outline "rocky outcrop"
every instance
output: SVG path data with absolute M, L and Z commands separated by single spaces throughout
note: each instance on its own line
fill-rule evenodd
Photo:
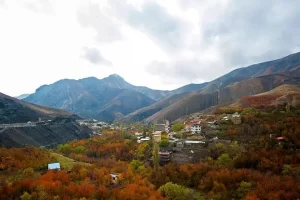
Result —
M 89 138 L 92 132 L 88 127 L 79 125 L 74 119 L 70 118 L 58 118 L 50 122 L 40 123 L 33 127 L 22 127 L 12 128 L 14 127 L 8 128 L 0 129 L 0 145 L 4 147 L 13 147 L 32 146 L 50 148 L 57 146 L 59 144 L 65 143 L 72 140 Z

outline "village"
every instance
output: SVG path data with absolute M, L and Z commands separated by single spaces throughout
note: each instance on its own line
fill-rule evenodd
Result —
M 160 147 L 159 156 L 159 161 L 161 165 L 168 164 L 166 163 L 172 162 L 180 164 L 187 163 L 196 163 L 210 156 L 209 146 L 219 143 L 230 144 L 231 140 L 218 138 L 218 124 L 224 122 L 230 122 L 237 125 L 241 124 L 241 114 L 235 113 L 231 115 L 224 115 L 220 116 L 214 115 L 201 115 L 191 116 L 181 124 L 177 123 L 170 124 L 168 120 L 165 120 L 164 123 L 158 124 L 153 124 L 152 131 L 150 132 L 136 132 L 135 135 L 137 139 L 137 143 L 149 142 L 150 141 L 158 143 Z
M 76 120 L 80 125 L 87 126 L 93 130 L 93 137 L 101 136 L 104 129 L 108 130 L 112 130 L 129 133 L 135 138 L 136 143 L 140 144 L 143 143 L 148 143 L 152 145 L 155 141 L 159 146 L 159 162 L 162 166 L 170 162 L 179 164 L 190 163 L 197 163 L 211 156 L 211 149 L 218 143 L 227 146 L 233 142 L 231 138 L 223 135 L 222 127 L 232 126 L 237 127 L 241 125 L 242 121 L 242 116 L 238 111 L 231 114 L 205 114 L 197 113 L 187 116 L 184 120 L 176 121 L 171 123 L 167 120 L 162 121 L 162 123 L 142 124 L 138 124 L 108 123 L 99 121 L 92 119 Z M 275 138 L 279 142 L 284 138 Z M 152 163 L 152 158 L 149 158 L 149 162 Z M 275 137 L 271 133 L 270 138 Z

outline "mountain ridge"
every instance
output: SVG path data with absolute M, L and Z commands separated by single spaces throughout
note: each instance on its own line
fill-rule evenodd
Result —
M 269 61 L 252 65 L 251 66 L 234 70 L 210 82 L 200 91 L 196 92 L 188 97 L 174 103 L 145 119 L 148 122 L 158 121 L 160 120 L 167 119 L 171 121 L 175 120 L 187 114 L 191 114 L 193 112 L 198 112 L 213 106 L 232 103 L 236 100 L 245 96 L 253 95 L 271 90 L 280 85 L 287 83 L 300 83 L 300 52 L 272 61 Z M 273 67 L 273 71 L 269 69 L 271 64 Z M 245 70 L 247 74 L 244 74 Z
M 155 90 L 142 86 L 135 86 L 125 81 L 126 80 L 117 74 L 113 74 L 103 79 L 98 79 L 95 77 L 89 77 L 77 80 L 71 79 L 63 79 L 48 85 L 43 85 L 36 90 L 37 91 L 23 100 L 45 106 L 67 110 L 76 113 L 80 116 L 86 118 L 93 118 L 105 121 L 112 121 L 126 115 L 139 109 L 150 105 L 161 99 L 164 99 L 170 96 L 184 92 L 188 92 L 200 89 L 204 87 L 207 83 L 199 84 L 191 84 L 171 91 Z M 132 91 L 132 101 L 125 100 L 125 96 L 120 95 L 129 91 Z M 124 102 L 120 105 L 116 106 L 115 102 Z M 106 106 L 108 109 L 104 109 Z
M 29 103 L 9 96 L 2 93 L 0 93 L 0 123 L 24 123 L 30 121 L 37 121 L 40 119 L 38 118 L 48 119 L 48 120 L 58 116 L 69 117 L 73 117 L 79 119 L 79 117 L 74 114 L 64 110 L 55 109 Z

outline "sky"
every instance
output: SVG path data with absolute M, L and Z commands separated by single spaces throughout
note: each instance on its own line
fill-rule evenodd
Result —
M 252 64 L 279 58 L 300 51 L 300 0 L 294 0 L 195 0 L 57 0 L 0 0 L 0 67 L 1 71 L 0 86 L 0 92 L 13 96 L 28 93 L 33 93 L 39 86 L 53 83 L 64 78 L 77 79 L 93 76 L 99 78 L 104 78 L 111 74 L 118 74 L 131 84 L 166 90 L 173 89 L 191 83 L 199 83 L 212 80 L 236 68 L 245 67 Z

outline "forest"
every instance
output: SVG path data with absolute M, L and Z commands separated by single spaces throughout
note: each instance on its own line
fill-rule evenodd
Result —
M 73 141 L 59 146 L 55 149 L 46 149 L 29 147 L 5 149 L 0 148 L 0 199 L 44 200 L 57 199 L 77 200 L 94 199 L 111 199 L 130 200 L 151 199 L 155 200 L 164 199 L 176 200 L 193 199 L 230 199 L 261 200 L 266 199 L 295 200 L 300 198 L 300 155 L 299 151 L 300 141 L 300 116 L 293 113 L 282 113 L 263 111 L 243 110 L 242 115 L 242 124 L 238 125 L 228 124 L 221 124 L 220 128 L 224 138 L 231 138 L 232 142 L 228 146 L 218 142 L 209 149 L 211 156 L 198 163 L 175 164 L 171 163 L 161 166 L 155 163 L 155 144 L 151 142 L 137 144 L 133 133 L 114 130 L 107 130 L 100 136 L 83 140 Z M 47 163 L 57 162 L 53 152 L 74 160 L 74 164 L 71 169 L 66 169 L 63 165 L 60 171 L 47 170 Z M 118 174 L 118 184 L 112 182 L 111 174 Z M 274 138 L 282 136 L 284 141 L 279 142 Z M 248 140 L 239 140 L 244 137 Z M 89 163 L 85 165 L 81 163 Z

